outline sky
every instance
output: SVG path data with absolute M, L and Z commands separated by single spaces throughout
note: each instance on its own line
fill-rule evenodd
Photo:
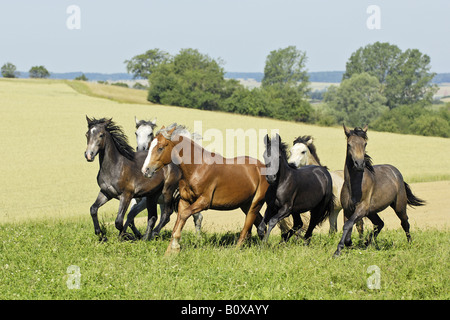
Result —
M 340 0 L 296 0 L 129 0 L 125 1 L 85 0 L 18 0 L 14 1 L 0 1 L 0 65 L 10 61 L 21 71 L 28 71 L 31 66 L 43 65 L 51 72 L 90 72 L 111 73 L 126 72 L 124 61 L 149 49 L 158 48 L 175 55 L 183 48 L 194 48 L 214 58 L 221 58 L 224 62 L 224 70 L 232 72 L 263 72 L 266 57 L 272 51 L 292 45 L 305 52 L 308 58 L 306 66 L 309 72 L 324 71 L 343 71 L 350 55 L 360 47 L 379 41 L 394 44 L 403 50 L 414 48 L 431 57 L 432 71 L 439 73 L 450 72 L 450 0 Z M 367 11 L 370 5 L 378 6 L 379 12 Z M 67 9 L 73 5 L 79 7 L 79 14 Z M 367 21 L 373 27 L 374 21 L 379 23 L 378 28 L 368 28 Z

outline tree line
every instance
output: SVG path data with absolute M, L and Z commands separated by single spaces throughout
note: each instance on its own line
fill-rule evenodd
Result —
M 346 64 L 346 68 L 339 86 L 330 86 L 326 92 L 311 92 L 309 76 L 306 69 L 307 54 L 293 46 L 271 51 L 266 58 L 263 78 L 259 88 L 249 89 L 233 79 L 226 79 L 222 61 L 201 53 L 195 49 L 182 49 L 175 57 L 160 49 L 153 49 L 125 61 L 128 73 L 132 74 L 134 78 L 149 79 L 148 101 L 155 103 L 207 110 L 214 110 L 293 121 L 298 121 L 323 125 L 332 125 L 345 123 L 350 126 L 360 126 L 368 123 L 373 130 L 450 137 L 450 104 L 439 106 L 432 105 L 434 95 L 438 88 L 432 81 L 435 74 L 430 71 L 430 57 L 416 49 L 408 49 L 404 51 L 389 43 L 376 42 L 360 48 L 352 54 Z M 322 104 L 311 104 L 311 99 L 324 99 Z

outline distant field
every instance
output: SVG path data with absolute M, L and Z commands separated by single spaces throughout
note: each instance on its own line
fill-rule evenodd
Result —
M 85 133 L 87 129 L 85 114 L 94 117 L 111 117 L 122 126 L 134 146 L 134 116 L 146 119 L 157 117 L 158 126 L 175 122 L 182 123 L 193 129 L 195 120 L 201 120 L 203 132 L 212 128 L 219 129 L 225 138 L 225 129 L 268 129 L 278 129 L 282 138 L 290 145 L 296 136 L 308 134 L 314 136 L 320 160 L 332 170 L 342 169 L 345 155 L 345 138 L 342 128 L 321 127 L 284 121 L 158 105 L 116 102 L 125 98 L 133 100 L 137 90 L 90 84 L 92 93 L 80 94 L 64 81 L 52 80 L 0 79 L 0 103 L 2 146 L 0 150 L 2 185 L 0 196 L 0 221 L 23 221 L 27 219 L 76 217 L 88 215 L 90 206 L 95 199 L 98 192 L 96 181 L 98 162 L 87 163 L 84 157 L 86 145 Z M 450 139 L 404 135 L 374 132 L 369 130 L 368 151 L 375 163 L 391 163 L 398 167 L 408 182 L 450 180 Z M 114 212 L 117 208 L 117 201 L 111 201 L 100 212 Z M 114 100 L 99 98 L 105 92 Z M 206 147 L 211 142 L 205 137 L 203 143 Z M 449 207 L 449 202 L 443 204 L 442 211 Z M 263 150 L 258 150 L 258 158 L 262 158 Z M 448 196 L 450 192 L 448 188 L 441 191 Z M 145 95 L 145 91 L 139 91 L 141 98 Z M 76 88 L 82 91 L 83 85 Z
M 99 219 L 108 234 L 108 243 L 99 243 L 94 233 L 89 210 L 98 193 L 96 178 L 99 162 L 87 163 L 84 157 L 87 127 L 85 117 L 111 117 L 122 126 L 134 146 L 134 117 L 149 119 L 157 116 L 159 125 L 175 122 L 186 124 L 192 129 L 196 120 L 201 120 L 203 133 L 208 129 L 217 129 L 225 135 L 225 129 L 278 129 L 282 138 L 290 145 L 295 136 L 309 134 L 314 136 L 321 161 L 334 170 L 343 168 L 346 143 L 342 128 L 327 128 L 267 119 L 149 104 L 145 99 L 146 92 L 110 86 L 51 80 L 14 80 L 0 79 L 1 158 L 0 229 L 0 300 L 61 299 L 174 299 L 197 300 L 271 299 L 290 300 L 317 299 L 449 299 L 449 242 L 448 231 L 450 199 L 450 139 L 369 132 L 368 151 L 376 163 L 392 163 L 400 169 L 416 194 L 428 201 L 427 206 L 409 211 L 413 243 L 408 244 L 393 212 L 383 213 L 386 225 L 375 244 L 366 248 L 354 233 L 354 247 L 345 249 L 339 259 L 331 259 L 341 233 L 327 235 L 327 221 L 314 233 L 310 246 L 304 246 L 302 241 L 293 239 L 287 244 L 279 245 L 279 232 L 274 232 L 265 246 L 254 236 L 239 250 L 234 249 L 237 233 L 244 223 L 244 215 L 237 210 L 229 212 L 204 211 L 203 232 L 199 235 L 192 233 L 192 221 L 188 221 L 181 240 L 182 250 L 180 254 L 169 258 L 164 256 L 175 217 L 175 213 L 157 241 L 120 242 L 113 224 L 119 201 L 112 201 L 99 210 Z M 368 286 L 373 266 L 379 267 L 379 289 L 373 289 Z M 68 273 L 68 267 L 79 267 L 79 288 L 73 290 L 73 273 Z M 143 213 L 138 219 L 138 228 L 145 229 L 145 219 Z M 204 145 L 210 144 L 209 137 L 205 136 Z M 180 310 L 169 310 L 179 316 Z M 264 150 L 257 150 L 260 159 Z M 343 217 L 338 218 L 340 230 Z

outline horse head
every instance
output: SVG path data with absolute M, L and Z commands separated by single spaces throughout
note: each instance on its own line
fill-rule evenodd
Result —
M 136 133 L 135 131 L 137 144 L 136 151 L 145 151 L 149 149 L 149 146 L 154 137 L 153 131 L 156 126 L 156 118 L 150 121 L 140 120 L 138 120 L 135 116 L 136 128 Z
M 174 143 L 170 139 L 171 135 L 175 129 L 175 127 L 170 130 L 162 132 L 165 127 L 163 126 L 160 131 L 152 141 L 151 141 L 148 154 L 146 158 L 141 171 L 148 178 L 152 177 L 155 173 L 165 165 L 169 164 L 172 160 L 172 151 L 174 147 Z
M 86 150 L 84 154 L 86 159 L 90 162 L 94 161 L 95 157 L 99 151 L 105 148 L 106 133 L 107 133 L 106 127 L 111 123 L 112 119 L 100 119 L 98 120 L 94 119 L 90 119 L 87 115 L 86 118 L 88 125 L 88 130 L 86 133 L 87 142 L 87 146 Z
M 351 159 L 351 163 L 355 170 L 359 171 L 363 171 L 366 166 L 366 162 L 367 158 L 365 149 L 367 144 L 367 132 L 368 128 L 367 124 L 364 128 L 357 127 L 353 130 L 348 129 L 344 124 L 343 126 L 345 134 L 347 138 L 347 159 Z

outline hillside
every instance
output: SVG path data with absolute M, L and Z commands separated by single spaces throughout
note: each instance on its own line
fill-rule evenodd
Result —
M 159 126 L 176 122 L 186 124 L 191 130 L 199 129 L 204 138 L 203 145 L 209 147 L 219 133 L 225 141 L 227 129 L 253 130 L 258 134 L 277 129 L 283 139 L 290 146 L 296 136 L 309 134 L 313 136 L 321 161 L 333 170 L 342 169 L 345 155 L 345 138 L 341 127 L 322 127 L 284 121 L 150 104 L 142 99 L 142 91 L 94 84 L 68 85 L 66 81 L 50 80 L 0 79 L 0 104 L 2 143 L 0 154 L 3 164 L 0 169 L 3 191 L 0 195 L 0 221 L 19 221 L 29 218 L 50 218 L 55 219 L 88 215 L 90 206 L 95 199 L 98 189 L 95 179 L 99 162 L 87 163 L 83 154 L 86 147 L 85 133 L 87 129 L 85 115 L 92 117 L 111 117 L 122 126 L 130 141 L 134 146 L 134 115 L 141 119 L 150 119 L 157 116 Z M 369 130 L 368 151 L 375 163 L 391 163 L 398 167 L 408 182 L 450 180 L 450 164 L 449 160 L 450 139 L 373 132 Z M 111 201 L 102 212 L 116 212 L 117 202 Z M 444 211 L 450 204 L 447 195 L 440 206 Z M 263 147 L 257 146 L 256 156 L 262 159 Z M 218 151 L 223 153 L 227 142 L 223 141 Z M 443 194 L 449 195 L 448 184 L 444 185 Z M 195 121 L 201 121 L 201 128 L 194 126 Z M 251 153 L 247 144 L 245 154 Z

